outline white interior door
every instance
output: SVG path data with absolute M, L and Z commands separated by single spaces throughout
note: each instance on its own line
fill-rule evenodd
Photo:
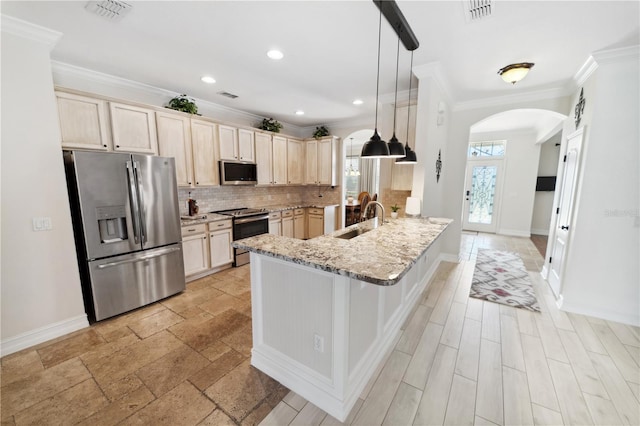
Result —
M 567 141 L 567 150 L 564 159 L 564 170 L 561 183 L 557 218 L 555 231 L 553 235 L 553 240 L 550 258 L 551 258 L 548 278 L 550 286 L 557 297 L 560 293 L 563 269 L 567 251 L 572 225 L 572 215 L 577 185 L 577 179 L 580 166 L 580 155 L 583 137 L 583 127 L 570 135 Z
M 464 216 L 463 219 L 463 229 L 474 231 L 496 233 L 498 219 L 497 214 L 499 210 L 501 187 L 502 167 L 503 160 L 499 159 L 490 160 L 486 159 L 474 160 L 470 159 L 467 164 Z

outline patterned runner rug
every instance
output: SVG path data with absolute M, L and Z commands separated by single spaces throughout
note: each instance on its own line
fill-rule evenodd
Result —
M 470 292 L 470 297 L 486 300 L 528 310 L 541 312 L 528 274 L 520 257 L 516 253 L 487 249 L 479 249 Z

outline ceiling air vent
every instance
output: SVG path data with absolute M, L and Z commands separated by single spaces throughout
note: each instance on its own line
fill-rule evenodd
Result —
M 227 97 L 231 99 L 235 99 L 239 96 L 225 91 L 219 91 L 221 92 L 217 92 L 217 94 Z
M 92 13 L 110 20 L 115 21 L 122 19 L 123 16 L 129 12 L 132 6 L 126 2 L 113 0 L 103 0 L 101 1 L 91 1 L 87 2 L 85 9 Z
M 463 4 L 465 9 L 466 22 L 475 22 L 480 20 L 491 16 L 494 8 L 494 4 L 493 0 L 463 0 Z

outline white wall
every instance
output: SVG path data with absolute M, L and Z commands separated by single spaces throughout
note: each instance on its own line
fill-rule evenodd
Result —
M 640 109 L 639 46 L 592 54 L 598 67 L 583 85 L 586 102 L 584 125 L 586 130 L 583 143 L 581 169 L 574 210 L 574 214 L 561 289 L 564 309 L 640 326 L 640 172 L 639 123 Z M 565 130 L 565 136 L 574 130 L 574 122 L 570 120 Z M 580 90 L 574 94 L 571 104 L 575 106 Z
M 553 212 L 554 191 L 537 191 L 535 195 L 531 225 L 531 233 L 539 235 L 548 235 L 548 230 L 550 225 Z M 555 145 L 561 141 L 562 132 L 558 132 L 556 135 L 542 144 L 540 152 L 540 158 L 538 168 L 538 176 L 556 176 L 557 174 L 560 146 Z
M 499 207 L 497 233 L 507 235 L 529 237 L 535 194 L 535 187 L 541 146 L 535 143 L 536 137 L 535 131 L 529 130 L 527 131 L 511 131 L 484 133 L 473 133 L 469 135 L 470 142 L 498 140 L 506 140 L 506 149 L 503 164 L 502 190 Z
M 3 355 L 88 325 L 83 305 L 60 144 L 60 132 L 54 94 L 49 53 L 50 45 L 34 39 L 51 40 L 52 33 L 39 27 L 26 26 L 2 16 L 2 61 L 1 100 L 2 104 L 1 215 L 2 268 L 1 273 L 1 351 Z M 51 217 L 53 230 L 37 232 L 32 230 L 32 217 Z

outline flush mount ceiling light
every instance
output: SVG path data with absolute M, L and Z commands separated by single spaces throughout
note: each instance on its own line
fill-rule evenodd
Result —
M 378 107 L 379 84 L 380 62 L 381 29 L 382 12 L 380 12 L 379 25 L 379 38 L 378 43 L 377 66 L 376 91 L 375 131 L 370 140 L 364 143 L 361 153 L 361 157 L 372 158 L 387 158 L 389 155 L 389 149 L 387 143 L 381 139 L 377 131 Z
M 295 111 L 295 115 L 303 115 L 305 114 L 304 111 L 300 110 L 296 110 L 298 111 Z
M 363 103 L 364 102 L 360 99 L 356 99 L 352 102 L 354 106 L 355 105 L 362 105 Z
M 504 67 L 497 72 L 505 82 L 514 84 L 519 81 L 523 79 L 528 73 L 530 69 L 534 66 L 534 63 L 521 63 L 511 64 Z
M 408 144 L 409 136 L 410 112 L 411 100 L 412 78 L 413 50 L 411 53 L 410 74 L 409 79 L 410 83 L 409 90 L 409 101 L 407 113 L 407 137 L 405 145 L 405 156 L 402 158 L 397 158 L 394 162 L 398 165 L 404 165 L 417 164 L 417 157 L 415 151 L 412 150 Z
M 394 113 L 393 134 L 392 138 L 388 141 L 389 154 L 389 158 L 401 158 L 405 157 L 405 150 L 402 144 L 398 140 L 395 134 L 396 123 L 397 101 L 397 94 L 398 74 L 399 56 L 399 52 L 400 38 L 398 38 L 397 52 L 396 75 L 395 97 L 394 104 Z
M 201 77 L 201 81 L 208 84 L 212 84 L 216 82 L 216 81 L 212 76 L 206 75 Z
M 275 60 L 279 60 L 283 58 L 284 56 L 284 55 L 281 51 L 277 50 L 273 49 L 275 50 L 270 50 L 267 52 L 267 56 L 271 59 Z

